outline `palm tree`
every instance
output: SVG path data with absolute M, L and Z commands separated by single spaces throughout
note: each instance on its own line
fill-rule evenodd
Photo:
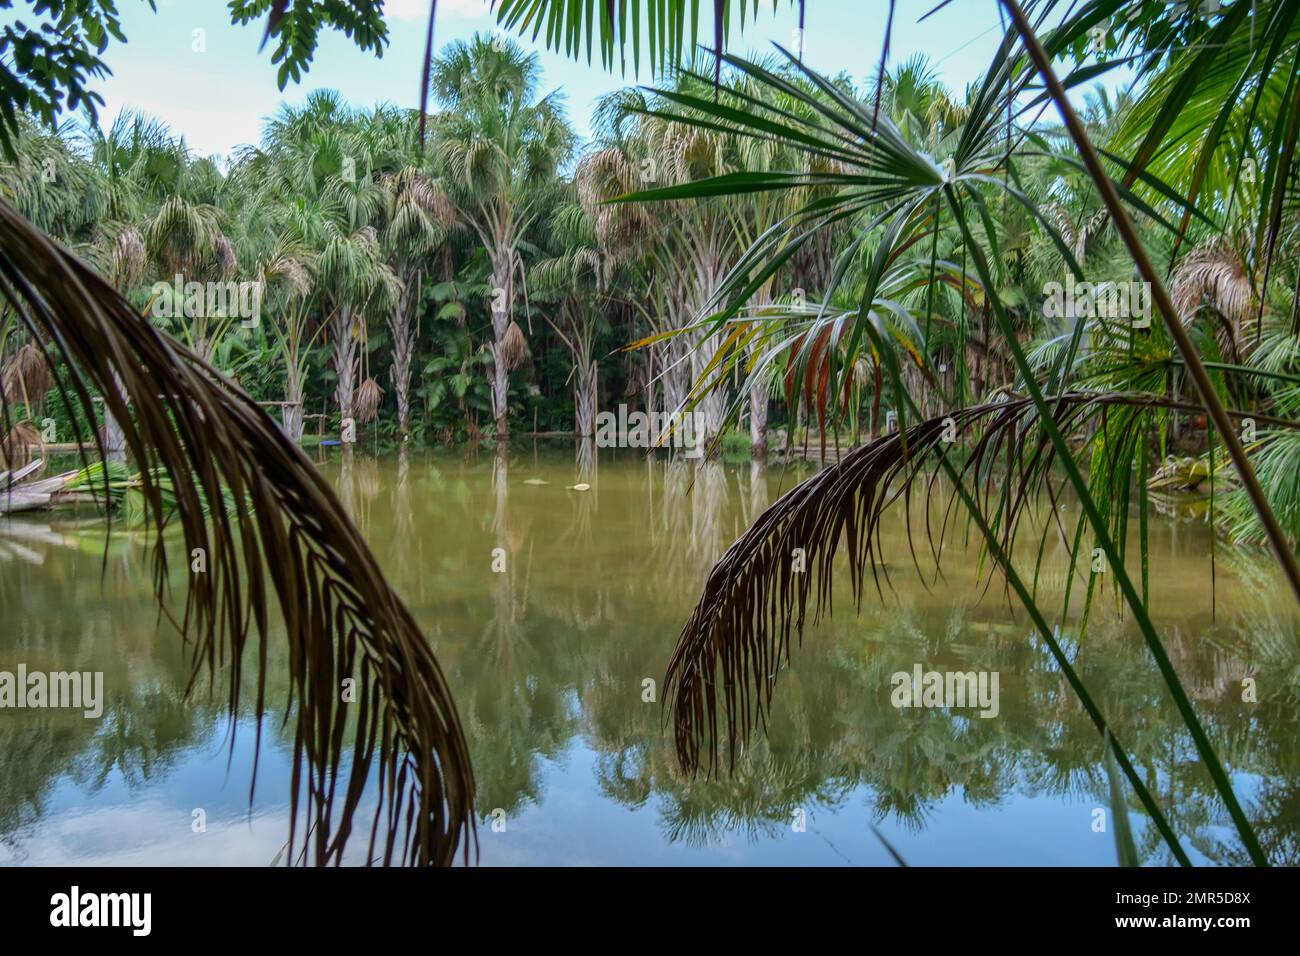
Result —
M 454 224 L 454 210 L 441 184 L 418 167 L 409 165 L 384 177 L 386 205 L 383 237 L 389 264 L 401 288 L 394 305 L 386 314 L 392 354 L 391 378 L 397 404 L 399 433 L 404 442 L 410 436 L 410 385 L 412 357 L 419 332 L 415 317 L 420 302 L 423 277 L 430 269 L 433 254 L 446 239 Z
M 293 443 L 300 443 L 304 432 L 306 371 L 311 349 L 325 326 L 319 323 L 313 331 L 309 318 L 313 287 L 312 276 L 315 265 L 313 253 L 308 249 L 283 239 L 260 264 L 257 279 L 266 311 L 274 317 L 268 324 L 285 370 L 285 386 L 282 419 L 286 434 Z
M 574 134 L 565 120 L 557 95 L 537 98 L 540 70 L 536 55 L 526 55 L 516 44 L 477 34 L 473 39 L 450 44 L 434 64 L 430 89 L 445 111 L 433 132 L 433 147 L 443 181 L 463 223 L 477 236 L 490 262 L 492 342 L 492 409 L 498 441 L 509 436 L 508 403 L 509 373 L 524 362 L 528 346 L 515 317 L 518 278 L 523 274 L 520 243 L 557 185 L 557 172 L 573 150 Z
M 192 204 L 180 195 L 172 195 L 165 200 L 155 214 L 142 224 L 144 254 L 153 265 L 153 273 L 163 284 L 219 281 L 231 278 L 237 273 L 238 261 L 234 244 L 223 230 L 219 211 L 209 204 Z M 231 326 L 233 316 L 211 315 L 206 301 L 196 315 L 191 315 L 178 303 L 173 303 L 172 317 L 179 337 L 193 348 L 204 361 L 211 362 L 219 342 Z
M 400 283 L 384 261 L 378 236 L 372 227 L 364 226 L 349 234 L 328 220 L 325 227 L 326 240 L 317 260 L 317 285 L 329 301 L 330 313 L 329 329 L 333 369 L 336 377 L 335 396 L 342 420 L 355 420 L 357 391 L 366 341 L 367 317 L 373 314 L 385 314 L 394 307 L 401 294 Z
M 341 420 L 357 421 L 357 396 L 366 355 L 368 319 L 381 316 L 391 320 L 391 310 L 397 308 L 404 286 L 388 263 L 380 237 L 390 197 L 384 179 L 383 166 L 389 162 L 392 147 L 387 112 L 366 116 L 348 109 L 333 91 L 316 91 L 301 108 L 283 107 L 268 124 L 261 149 L 244 150 L 239 159 L 245 179 L 261 182 L 258 202 L 277 211 L 273 220 L 282 240 L 308 255 L 314 271 L 314 307 L 322 313 L 327 331 L 335 380 L 335 399 Z M 293 368 L 298 369 L 306 326 L 294 330 L 286 341 L 295 341 Z M 297 393 L 296 372 L 290 372 L 291 391 Z
M 98 166 L 77 150 L 74 125 L 68 122 L 52 130 L 46 130 L 25 113 L 19 113 L 20 134 L 15 143 L 15 155 L 10 159 L 0 153 L 0 194 L 31 222 L 47 233 L 71 244 L 90 242 L 93 237 L 97 224 L 105 213 Z
M 722 338 L 694 326 L 693 318 L 704 311 L 739 252 L 737 216 L 744 201 L 730 198 L 671 204 L 667 213 L 654 213 L 625 203 L 595 214 L 603 242 L 620 251 L 616 254 L 644 260 L 644 271 L 655 308 L 650 315 L 652 338 L 690 325 L 686 335 L 665 345 L 661 362 L 665 413 L 680 412 L 698 403 L 703 413 L 706 442 L 713 443 L 724 425 L 726 398 L 722 388 L 692 390 L 690 384 L 711 368 Z M 708 88 L 697 78 L 682 76 L 673 90 L 652 99 L 630 91 L 607 98 L 598 109 L 598 125 L 603 133 L 597 149 L 586 159 L 579 183 L 589 210 L 651 185 L 660 185 L 665 197 L 696 182 L 735 171 L 734 138 L 697 125 L 665 120 L 660 113 L 676 97 Z M 726 385 L 719 377 L 709 375 L 715 386 Z
M 129 295 L 147 274 L 149 254 L 145 244 L 144 223 L 181 184 L 187 155 L 182 144 L 173 138 L 166 126 L 157 120 L 123 111 L 106 130 L 97 124 L 84 132 L 83 146 L 89 157 L 99 212 L 102 217 L 85 250 L 122 295 Z M 118 461 L 125 460 L 125 437 L 107 402 L 104 407 L 104 439 L 109 459 Z
M 1079 323 L 1046 374 L 1036 373 L 1021 343 L 1023 311 L 1005 291 L 1016 285 L 1017 259 L 1004 257 L 988 204 L 1024 205 L 1055 243 L 1076 279 L 1082 269 L 1050 219 L 1016 188 L 1016 144 L 1034 135 L 1034 110 L 1047 98 L 1061 113 L 1071 142 L 1152 296 L 1179 360 L 1188 372 L 1299 599 L 1300 573 L 1291 544 L 1277 522 L 1208 371 L 1124 205 L 1168 228 L 1171 209 L 1188 225 L 1200 211 L 1147 171 L 1205 69 L 1228 60 L 1223 76 L 1239 78 L 1219 113 L 1230 117 L 1241 92 L 1290 62 L 1281 52 L 1296 21 L 1294 4 L 1262 4 L 1274 41 L 1263 58 L 1244 38 L 1248 4 L 1235 5 L 1217 20 L 1194 27 L 1204 40 L 1183 54 L 1184 28 L 1169 30 L 1169 11 L 1137 11 L 1120 37 L 1143 51 L 1143 62 L 1181 61 L 1181 68 L 1153 103 L 1144 139 L 1130 162 L 1107 153 L 1129 186 L 1140 180 L 1163 210 L 1115 186 L 1064 90 L 1096 70 L 1081 65 L 1062 81 L 1051 64 L 1082 47 L 1088 31 L 1118 6 L 1105 0 L 1058 9 L 1056 3 L 1033 4 L 1033 23 L 1015 0 L 1001 0 L 1011 25 L 988 73 L 972 94 L 950 157 L 935 157 L 916 144 L 882 107 L 884 84 L 879 82 L 872 102 L 860 102 L 791 57 L 791 63 L 828 98 L 821 103 L 758 64 L 727 55 L 725 63 L 775 90 L 805 100 L 817 123 L 717 89 L 712 97 L 676 94 L 655 119 L 799 147 L 840 165 L 838 170 L 813 177 L 803 170 L 724 176 L 631 197 L 662 202 L 819 185 L 835 190 L 829 200 L 809 202 L 753 244 L 691 324 L 737 343 L 707 389 L 738 370 L 749 324 L 731 318 L 803 245 L 830 223 L 856 220 L 856 235 L 844 250 L 825 298 L 829 303 L 861 252 L 865 266 L 859 308 L 847 311 L 821 309 L 805 333 L 785 345 L 825 410 L 833 411 L 866 347 L 885 360 L 902 420 L 899 432 L 856 451 L 774 505 L 719 563 L 679 644 L 669 671 L 675 697 L 679 759 L 688 767 L 698 766 L 704 740 L 715 757 L 719 707 L 726 708 L 729 740 L 763 719 L 792 628 L 802 631 L 809 594 L 817 593 L 816 614 L 826 607 L 830 560 L 842 538 L 850 542 L 855 596 L 860 600 L 865 572 L 877 568 L 870 533 L 879 510 L 920 473 L 917 461 L 933 453 L 999 567 L 1177 860 L 1188 861 L 1176 837 L 1062 649 L 1008 555 L 1027 488 L 1052 487 L 1043 461 L 1059 462 L 1083 508 L 1074 549 L 1086 529 L 1102 552 L 1252 861 L 1267 862 L 1217 755 L 1187 697 L 1116 546 L 1127 523 L 1128 482 L 1145 471 L 1146 440 L 1154 418 L 1182 404 L 1163 396 L 1067 391 L 1085 323 Z M 953 409 L 946 418 L 924 420 L 881 327 L 882 309 L 918 327 L 908 305 L 923 301 L 928 328 L 934 282 L 954 264 L 937 259 L 941 216 L 958 230 L 963 293 L 968 265 L 1015 371 L 1017 398 L 997 404 Z M 1111 406 L 1121 410 L 1100 424 L 1106 447 L 1086 480 L 1064 435 Z M 812 541 L 820 552 L 819 583 L 791 581 L 787 553 Z M 991 493 L 989 461 L 1006 442 L 1021 490 Z M 965 464 L 955 464 L 936 436 L 950 425 L 973 429 L 975 445 Z M 571 16 L 547 36 L 576 50 L 584 25 Z M 597 17 L 605 55 L 623 41 L 625 23 Z M 918 265 L 931 277 L 885 298 L 879 293 Z M 927 340 L 909 356 L 923 375 L 933 376 Z M 1047 92 L 1037 99 L 1026 95 L 1027 83 L 1042 78 Z M 529 15 L 565 17 L 559 2 Z M 1279 215 L 1274 212 L 1266 246 L 1273 247 Z M 908 262 L 913 250 L 929 250 L 929 261 Z M 963 482 L 973 479 L 984 488 L 973 495 Z M 1285 128 L 1281 116 L 1269 126 L 1275 134 Z M 1288 166 L 1294 141 L 1280 155 Z
M 542 314 L 570 354 L 572 364 L 571 379 L 573 383 L 575 433 L 581 440 L 594 437 L 597 407 L 598 365 L 595 354 L 596 337 L 615 289 L 613 272 L 614 256 L 600 249 L 591 217 L 573 194 L 568 200 L 548 216 L 551 243 L 557 251 L 555 255 L 536 261 L 530 271 L 534 300 L 554 308 L 558 314 L 553 317 L 547 308 Z

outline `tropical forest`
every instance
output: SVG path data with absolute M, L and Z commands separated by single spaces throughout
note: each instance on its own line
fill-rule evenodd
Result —
M 1300 0 L 200 0 L 0 0 L 0 866 L 288 866 L 1257 867 L 1300 865 Z

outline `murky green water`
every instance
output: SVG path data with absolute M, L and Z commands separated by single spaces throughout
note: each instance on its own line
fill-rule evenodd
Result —
M 975 551 L 949 540 L 944 578 L 923 589 L 912 572 L 899 514 L 884 529 L 895 593 L 855 614 L 841 585 L 834 617 L 812 632 L 779 682 L 772 722 L 731 777 L 691 782 L 677 770 L 659 704 L 644 702 L 646 679 L 658 681 L 712 561 L 798 475 L 743 465 L 674 466 L 624 451 L 579 471 L 570 448 L 517 449 L 504 469 L 486 452 L 416 452 L 411 461 L 327 458 L 322 464 L 437 649 L 471 739 L 482 817 L 506 821 L 504 833 L 480 826 L 483 864 L 893 864 L 872 825 L 912 864 L 1114 864 L 1113 834 L 1094 830 L 1109 802 L 1098 737 L 1049 658 L 998 589 L 980 590 Z M 106 709 L 99 720 L 57 710 L 0 710 L 0 864 L 269 864 L 287 836 L 289 739 L 270 718 L 254 804 L 248 805 L 252 726 L 241 721 L 231 759 L 228 723 L 203 689 L 183 700 L 187 671 L 181 642 L 156 624 L 142 548 L 130 535 L 114 538 L 105 560 L 103 533 L 45 516 L 0 523 L 0 669 L 103 671 Z M 1219 548 L 1211 591 L 1210 537 L 1202 525 L 1161 518 L 1152 529 L 1151 590 L 1162 635 L 1273 861 L 1300 864 L 1300 747 L 1297 742 L 1300 656 L 1294 607 L 1264 555 Z M 1197 862 L 1239 863 L 1244 856 L 1135 630 L 1104 599 L 1092 614 L 1076 663 Z M 891 674 L 923 669 L 998 672 L 1000 695 L 996 718 L 956 709 L 897 709 L 890 704 Z M 1065 545 L 1053 542 L 1042 573 L 1058 608 Z M 1169 860 L 1150 827 L 1139 828 L 1148 863 Z M 504 548 L 505 573 L 492 572 L 494 548 Z M 1254 679 L 1258 701 L 1242 701 L 1245 678 Z

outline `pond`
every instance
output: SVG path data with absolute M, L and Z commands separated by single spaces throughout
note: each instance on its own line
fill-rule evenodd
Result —
M 609 449 L 578 467 L 570 445 L 519 445 L 502 461 L 489 451 L 437 450 L 343 461 L 337 449 L 313 452 L 427 634 L 454 690 L 477 773 L 481 864 L 732 864 L 895 865 L 884 840 L 909 864 L 1116 864 L 1101 741 L 1042 645 L 998 584 L 983 588 L 977 547 L 948 536 L 942 578 L 920 581 L 911 564 L 901 508 L 891 513 L 881 534 L 894 590 L 868 594 L 855 614 L 846 577 L 837 582 L 834 615 L 809 632 L 778 680 L 771 719 L 730 772 L 693 780 L 678 770 L 660 696 L 667 661 L 712 564 L 761 511 L 808 472 L 794 466 L 680 462 Z M 251 807 L 252 720 L 226 721 L 221 688 L 185 691 L 189 674 L 182 641 L 157 620 L 142 541 L 53 515 L 9 519 L 0 529 L 0 670 L 104 672 L 103 716 L 92 720 L 66 710 L 0 709 L 0 864 L 273 864 L 287 836 L 291 737 L 270 714 Z M 1300 755 L 1295 714 L 1300 664 L 1295 607 L 1266 554 L 1216 545 L 1202 521 L 1163 515 L 1152 520 L 1150 583 L 1156 625 L 1272 861 L 1300 863 Z M 1077 666 L 1196 863 L 1240 863 L 1247 860 L 1132 622 L 1099 590 L 1081 640 L 1078 587 L 1063 634 Z M 996 714 L 955 707 L 894 707 L 894 675 L 918 670 L 997 674 Z M 1049 540 L 1040 575 L 1045 607 L 1061 608 L 1067 545 Z M 1170 862 L 1153 829 L 1132 813 L 1145 863 Z M 270 699 L 276 707 L 286 695 L 283 659 L 271 656 Z M 364 863 L 364 838 L 350 844 L 349 861 Z

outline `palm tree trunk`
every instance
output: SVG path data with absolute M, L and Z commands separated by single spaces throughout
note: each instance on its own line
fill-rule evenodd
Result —
M 500 356 L 501 348 L 500 339 L 493 345 L 493 376 L 491 380 L 492 413 L 496 426 L 496 437 L 502 441 L 507 440 L 509 432 L 507 400 L 508 388 L 508 372 L 504 359 Z
M 126 458 L 126 446 L 124 430 L 105 402 L 104 419 L 104 450 L 107 461 L 125 462 Z M 125 401 L 125 395 L 121 380 L 115 373 L 114 380 L 119 392 Z
M 584 356 L 577 364 L 574 389 L 575 397 L 575 431 L 579 438 L 587 438 L 594 435 L 597 400 L 597 386 L 598 366 L 596 362 Z
M 688 362 L 688 345 L 683 338 L 675 338 L 668 341 L 665 358 L 666 367 L 663 376 L 664 412 L 670 414 L 678 411 L 685 401 L 689 389 L 688 376 L 690 369 Z
M 104 448 L 107 460 L 112 461 L 124 462 L 126 457 L 125 440 L 123 429 L 111 412 L 105 411 L 105 425 Z
M 287 404 L 284 408 L 283 419 L 285 431 L 290 440 L 300 445 L 304 431 L 304 410 L 299 400 L 299 404 Z
M 725 380 L 707 393 L 698 405 L 704 416 L 704 447 L 710 447 L 720 433 L 727 408 L 727 390 Z M 720 265 L 716 252 L 701 253 L 702 266 L 694 290 L 695 297 L 690 314 L 697 315 L 711 299 L 716 289 Z M 700 382 L 723 340 L 723 334 L 719 332 L 698 341 L 692 350 L 690 364 L 692 382 Z M 719 373 L 715 369 L 708 375 L 715 376 Z
M 749 395 L 751 450 L 751 456 L 757 458 L 765 458 L 768 452 L 767 441 L 767 429 L 769 405 L 769 398 L 765 382 L 760 381 L 752 384 Z M 751 298 L 751 306 L 762 307 L 770 304 L 770 296 L 765 290 L 757 293 Z M 757 346 L 752 351 L 757 352 Z
M 751 389 L 749 397 L 750 415 L 751 455 L 756 458 L 766 458 L 768 451 L 767 435 L 768 427 L 769 397 L 764 383 L 758 381 Z
M 295 361 L 289 367 L 286 382 L 285 399 L 286 403 L 283 414 L 284 430 L 291 441 L 300 445 L 304 431 L 304 392 L 302 371 Z
M 403 442 L 409 440 L 410 432 L 410 372 L 415 339 L 413 325 L 411 321 L 411 297 L 408 291 L 403 291 L 396 308 L 389 318 L 388 324 L 392 343 L 392 358 L 391 379 L 397 403 L 399 436 Z
M 353 418 L 356 366 L 356 340 L 354 334 L 352 312 L 349 307 L 340 307 L 336 313 L 331 331 L 333 338 L 332 362 L 336 376 L 336 399 L 340 412 L 341 419 Z
M 492 411 L 496 426 L 497 441 L 503 442 L 508 438 L 509 430 L 507 401 L 509 381 L 509 368 L 503 356 L 503 343 L 512 318 L 513 305 L 512 252 L 507 249 L 498 249 L 493 257 L 493 268 L 491 277 L 493 296 L 491 313 L 494 341 L 492 349 L 493 369 L 491 384 Z

